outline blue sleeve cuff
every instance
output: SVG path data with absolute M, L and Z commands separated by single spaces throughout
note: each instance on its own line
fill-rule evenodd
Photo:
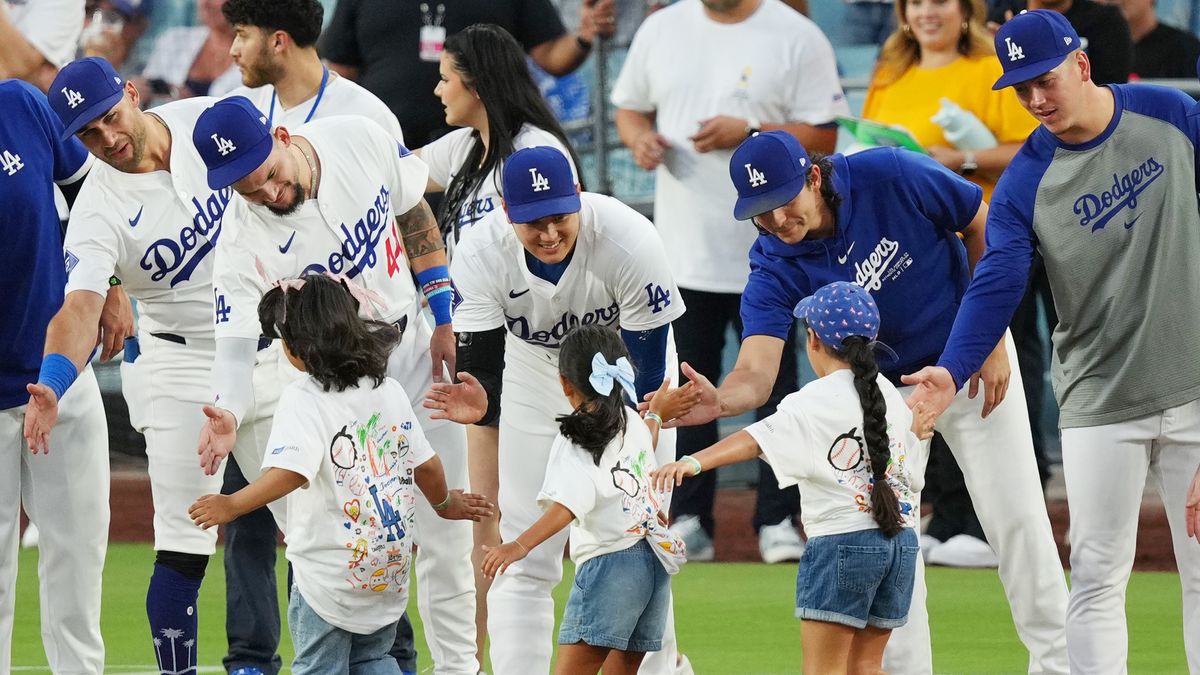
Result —
M 641 331 L 620 330 L 621 336 L 630 354 L 631 360 L 635 368 L 635 387 L 640 398 L 657 390 L 665 378 L 666 366 L 666 350 L 669 325 L 664 325 L 653 329 Z
M 423 293 L 435 318 L 436 325 L 442 325 L 451 323 L 452 286 L 447 266 L 442 265 L 433 267 L 417 272 L 416 277 L 417 282 L 421 287 Z
M 51 353 L 44 357 L 38 377 L 38 384 L 43 384 L 49 387 L 60 401 L 68 389 L 78 376 L 78 368 L 65 356 L 58 353 Z

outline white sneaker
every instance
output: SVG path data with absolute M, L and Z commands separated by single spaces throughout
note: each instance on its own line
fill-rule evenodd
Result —
M 929 554 L 926 560 L 928 564 L 962 568 L 998 568 L 998 558 L 987 542 L 967 534 L 958 534 L 944 542 Z
M 944 543 L 931 535 L 925 534 L 920 535 L 919 544 L 922 557 L 926 564 L 930 564 L 930 553 Z
M 712 540 L 702 527 L 698 515 L 682 515 L 668 528 L 683 540 L 687 551 L 687 560 L 691 562 L 704 562 L 714 560 L 715 553 Z
M 38 547 L 40 536 L 38 528 L 30 521 L 22 535 L 20 544 L 22 548 L 34 548 Z
M 761 557 L 764 563 L 776 563 L 786 561 L 798 561 L 804 553 L 805 545 L 799 533 L 789 517 L 779 523 L 761 527 L 759 531 L 759 544 Z

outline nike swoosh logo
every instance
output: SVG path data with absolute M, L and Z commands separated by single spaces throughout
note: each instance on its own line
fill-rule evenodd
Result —
M 525 289 L 524 291 L 518 292 L 514 290 L 509 290 L 509 297 L 514 299 L 520 297 L 525 294 L 529 292 L 530 289 Z
M 852 251 L 856 242 L 852 242 L 846 251 L 846 254 L 842 256 L 838 256 L 838 260 L 839 264 L 846 264 L 848 257 Z
M 287 242 L 283 245 L 278 247 L 280 254 L 286 254 L 290 248 L 296 235 L 294 230 Z
M 142 215 L 144 208 L 144 204 L 139 210 L 135 217 L 128 220 L 131 227 L 136 227 L 139 222 Z
M 1125 223 L 1125 227 L 1127 230 L 1132 228 L 1137 221 L 1141 216 L 1142 214 L 1137 215 L 1132 221 Z

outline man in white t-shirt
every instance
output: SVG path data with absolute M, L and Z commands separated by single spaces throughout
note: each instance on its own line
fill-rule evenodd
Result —
M 670 261 L 683 298 L 691 310 L 675 327 L 679 354 L 686 366 L 711 378 L 720 376 L 722 350 L 729 325 L 740 334 L 739 299 L 750 271 L 747 261 L 736 257 L 749 250 L 757 233 L 729 216 L 736 197 L 727 175 L 732 149 L 758 130 L 782 129 L 799 138 L 805 147 L 831 153 L 837 140 L 833 117 L 850 112 L 838 80 L 832 47 L 816 25 L 778 0 L 684 0 L 650 15 L 637 31 L 612 95 L 619 135 L 640 167 L 656 171 L 655 221 L 669 250 L 677 251 Z M 760 462 L 759 498 L 754 520 L 765 562 L 798 559 L 803 547 L 792 520 L 800 504 L 796 490 L 780 491 L 768 466 Z M 672 508 L 677 530 L 687 541 L 691 560 L 711 560 L 715 474 L 704 474 L 675 491 Z M 771 400 L 758 411 L 759 419 L 770 413 L 781 398 L 797 388 L 794 337 L 789 342 Z M 679 429 L 678 453 L 687 455 L 718 441 L 715 423 Z
M 85 0 L 0 0 L 0 79 L 11 77 L 24 80 L 46 91 L 59 70 L 75 56 L 85 17 Z
M 400 327 L 403 338 L 391 355 L 388 372 L 410 392 L 423 392 L 453 371 L 455 342 L 450 323 L 450 281 L 440 233 L 422 196 L 427 180 L 427 167 L 379 125 L 361 116 L 336 116 L 303 124 L 293 136 L 284 126 L 269 130 L 266 117 L 247 98 L 233 97 L 219 101 L 201 115 L 191 138 L 207 165 L 209 186 L 230 186 L 242 196 L 231 199 L 214 269 L 214 306 L 216 326 L 216 394 L 220 410 L 201 439 L 201 451 L 215 463 L 225 448 L 211 445 L 212 436 L 237 423 L 246 395 L 247 350 L 259 337 L 258 302 L 274 281 L 313 272 L 344 274 L 377 295 L 379 317 Z M 437 673 L 476 675 L 471 524 L 443 521 L 428 504 L 418 504 L 418 604 Z M 450 486 L 466 487 L 466 442 L 463 427 L 445 421 L 421 419 L 422 427 L 442 460 Z M 438 325 L 432 331 L 421 312 L 414 274 Z

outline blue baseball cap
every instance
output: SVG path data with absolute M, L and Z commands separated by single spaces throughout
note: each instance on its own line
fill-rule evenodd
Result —
M 730 163 L 730 175 L 738 194 L 734 209 L 734 217 L 739 220 L 746 220 L 787 204 L 799 194 L 804 187 L 811 163 L 807 152 L 796 138 L 787 132 L 776 130 L 756 134 L 744 140 L 733 153 Z
M 861 336 L 872 342 L 876 339 L 880 325 L 879 309 L 866 288 L 849 282 L 839 281 L 823 286 L 796 305 L 793 316 L 804 320 L 823 343 L 840 350 L 846 337 Z
M 47 96 L 52 108 L 63 124 L 62 140 L 68 138 L 92 121 L 108 113 L 124 96 L 124 81 L 108 61 L 100 57 L 86 57 L 75 60 L 63 67 L 53 81 Z
M 503 198 L 510 221 L 516 223 L 530 223 L 545 217 L 578 212 L 581 208 L 581 202 L 570 163 L 563 153 L 555 148 L 547 146 L 537 146 L 519 150 L 508 157 L 504 164 L 502 175 Z
M 266 117 L 244 96 L 234 96 L 217 102 L 202 112 L 197 120 L 193 131 L 192 140 L 207 168 L 207 182 L 211 189 L 218 190 L 226 188 L 250 174 L 265 162 L 273 146 L 273 138 Z
M 992 89 L 997 90 L 1039 77 L 1062 63 L 1068 55 L 1081 47 L 1081 40 L 1070 22 L 1060 12 L 1049 10 L 1023 11 L 1004 24 L 994 36 L 995 50 L 1005 73 L 995 82 Z

